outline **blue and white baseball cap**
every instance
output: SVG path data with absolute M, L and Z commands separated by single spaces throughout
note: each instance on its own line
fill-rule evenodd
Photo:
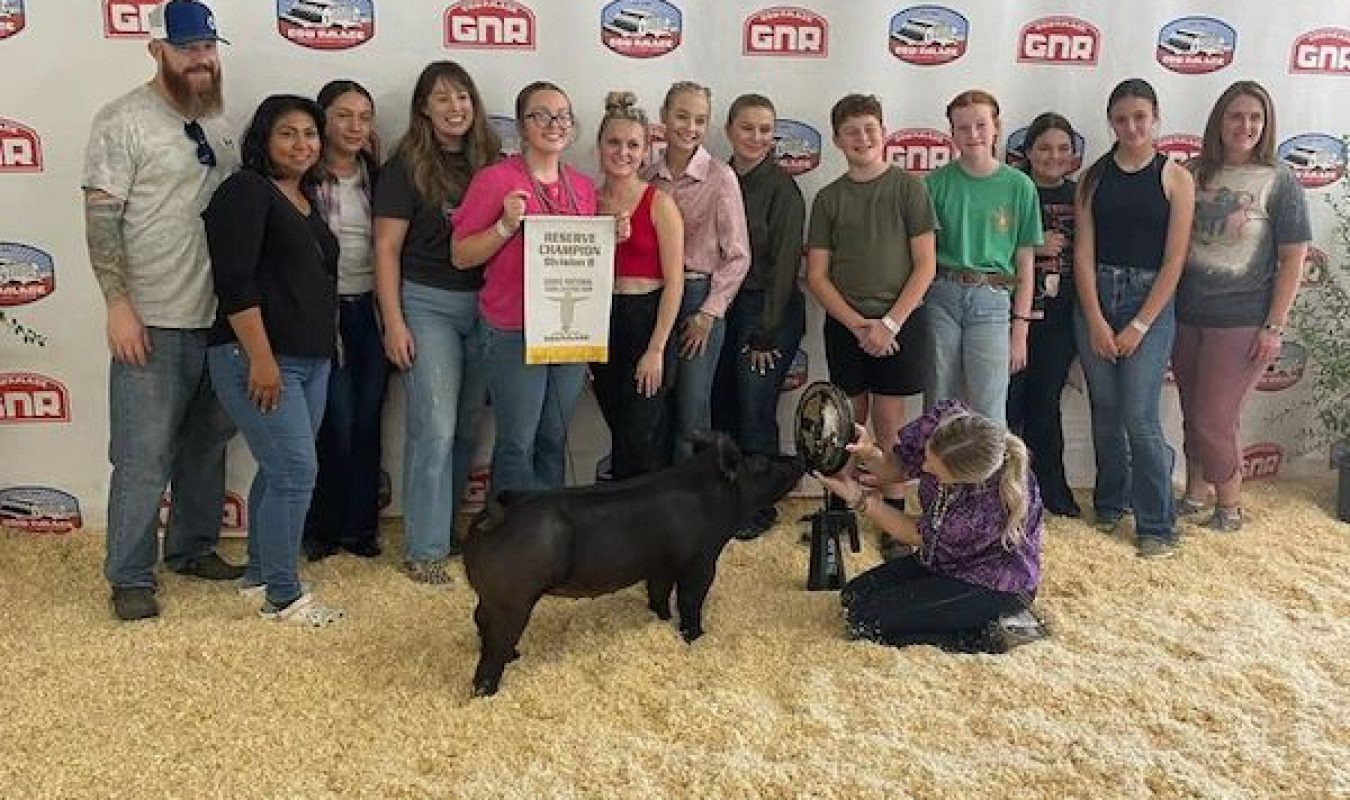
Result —
M 229 44 L 228 41 L 219 36 L 213 14 L 209 7 L 195 0 L 169 0 L 152 10 L 149 18 L 151 37 L 175 45 L 184 45 L 202 41 L 216 41 Z

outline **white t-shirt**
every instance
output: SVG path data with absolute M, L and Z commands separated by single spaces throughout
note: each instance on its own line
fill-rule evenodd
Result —
M 374 277 L 372 257 L 372 222 L 369 211 L 369 201 L 364 197 L 359 172 L 349 177 L 339 177 L 337 182 L 338 204 L 340 212 L 336 233 L 340 246 L 340 254 L 338 268 L 338 292 L 342 295 L 355 295 L 371 291 L 374 286 Z
M 103 192 L 126 201 L 123 229 L 127 261 L 127 285 L 132 303 L 147 326 L 183 329 L 209 328 L 213 322 L 216 302 L 203 223 L 200 216 L 218 185 L 239 167 L 238 146 L 222 117 L 198 120 L 216 156 L 216 167 L 208 167 L 198 161 L 198 145 L 185 133 L 186 120 L 148 83 L 115 100 L 99 111 L 93 122 L 85 158 L 82 187 Z

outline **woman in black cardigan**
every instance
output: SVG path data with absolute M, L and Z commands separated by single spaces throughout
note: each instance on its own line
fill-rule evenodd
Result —
M 260 614 L 266 619 L 320 628 L 342 617 L 342 611 L 319 605 L 298 580 L 298 560 L 301 538 L 317 472 L 315 437 L 324 411 L 331 358 L 335 355 L 337 242 L 312 199 L 312 170 L 321 158 L 325 114 L 313 100 L 292 95 L 274 95 L 260 103 L 242 143 L 243 168 L 220 186 L 203 214 L 219 304 L 208 350 L 211 377 L 221 402 L 242 433 L 259 465 L 249 493 L 249 558 L 241 592 L 264 596 Z

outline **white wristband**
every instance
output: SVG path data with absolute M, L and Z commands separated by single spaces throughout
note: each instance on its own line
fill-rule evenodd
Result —
M 495 224 L 495 230 L 498 235 L 504 239 L 510 239 L 515 232 L 506 226 L 503 219 L 499 218 Z
M 882 324 L 888 331 L 894 335 L 898 333 L 902 327 L 897 323 L 888 315 L 884 315 L 881 319 Z
M 1140 319 L 1135 318 L 1130 321 L 1129 326 L 1141 334 L 1145 334 L 1150 330 L 1150 325 L 1141 321 Z

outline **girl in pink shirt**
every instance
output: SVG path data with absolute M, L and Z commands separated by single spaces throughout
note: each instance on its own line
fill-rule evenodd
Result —
M 484 285 L 479 296 L 483 353 L 496 429 L 491 490 L 557 488 L 565 484 L 565 449 L 567 425 L 581 390 L 585 372 L 585 364 L 526 365 L 524 354 L 524 246 L 521 225 L 525 214 L 594 216 L 597 206 L 595 186 L 589 178 L 561 162 L 561 155 L 574 139 L 572 107 L 566 94 L 554 84 L 540 81 L 524 87 L 516 98 L 516 116 L 523 152 L 477 172 L 453 218 L 452 264 L 462 270 L 486 264 Z

